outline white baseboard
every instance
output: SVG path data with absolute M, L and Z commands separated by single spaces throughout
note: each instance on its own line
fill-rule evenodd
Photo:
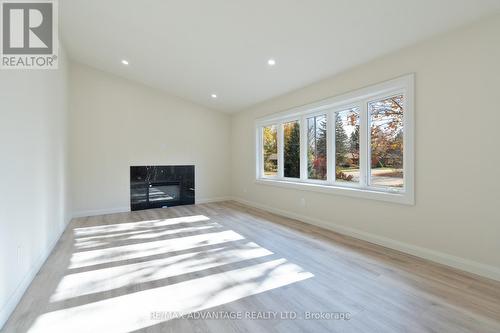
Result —
M 216 202 L 227 201 L 232 200 L 232 197 L 227 197 L 227 196 L 225 197 L 221 197 L 207 198 L 197 199 L 195 200 L 196 204 L 200 204 L 207 203 Z
M 74 218 L 84 217 L 102 215 L 117 213 L 128 212 L 130 211 L 130 207 L 126 206 L 128 207 L 122 207 L 103 209 L 96 210 L 78 211 L 73 213 L 72 216 Z
M 78 211 L 73 213 L 72 217 L 74 218 L 94 216 L 101 215 L 117 213 L 129 212 L 131 207 L 121 207 L 102 209 L 94 210 Z M 232 197 L 226 197 L 203 198 L 195 200 L 196 204 L 210 203 L 213 202 L 227 201 L 232 199 Z
M 500 281 L 500 268 L 480 263 L 467 259 L 455 256 L 429 249 L 409 244 L 398 241 L 336 224 L 332 222 L 309 217 L 302 215 L 279 209 L 255 202 L 236 197 L 231 199 L 243 204 L 270 212 L 275 214 L 280 215 L 331 230 L 335 232 L 389 248 L 429 260 L 438 263 L 488 278 Z
M 64 227 L 56 236 L 50 245 L 47 250 L 40 254 L 30 269 L 25 275 L 22 280 L 14 291 L 9 297 L 6 302 L 3 306 L 0 311 L 0 330 L 1 330 L 16 307 L 36 275 L 37 274 L 52 251 L 67 227 L 70 221 L 67 221 Z

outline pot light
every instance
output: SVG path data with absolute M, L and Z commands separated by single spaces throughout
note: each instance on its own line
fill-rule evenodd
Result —
M 276 65 L 276 60 L 272 58 L 268 59 L 267 63 L 269 66 L 273 66 Z
M 213 93 L 212 95 L 211 93 L 211 98 L 214 99 L 218 98 L 217 97 L 217 95 Z
M 125 60 L 121 60 L 121 63 L 124 65 L 129 65 L 129 62 L 128 61 L 124 59 Z

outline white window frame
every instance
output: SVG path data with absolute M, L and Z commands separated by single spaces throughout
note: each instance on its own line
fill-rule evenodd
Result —
M 411 205 L 415 204 L 414 193 L 414 77 L 414 73 L 340 95 L 257 119 L 255 123 L 256 133 L 256 183 L 273 186 L 362 198 L 379 200 Z M 369 102 L 393 96 L 400 94 L 404 94 L 403 131 L 403 171 L 404 187 L 400 189 L 370 186 L 370 152 L 369 145 L 370 139 L 368 107 Z M 335 125 L 336 113 L 354 107 L 359 107 L 360 137 L 360 183 L 336 182 L 335 177 Z M 307 118 L 327 114 L 327 180 L 315 180 L 307 178 Z M 291 121 L 298 121 L 300 128 L 300 178 L 294 178 L 284 177 L 283 162 L 283 124 Z M 263 170 L 263 127 L 277 125 L 278 169 L 278 176 L 265 176 Z

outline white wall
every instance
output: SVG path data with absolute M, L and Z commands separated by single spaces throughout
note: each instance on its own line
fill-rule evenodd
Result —
M 73 207 L 75 216 L 96 214 L 113 211 L 124 211 L 129 209 L 129 166 L 134 165 L 154 165 L 195 164 L 196 198 L 198 202 L 229 196 L 230 189 L 230 158 L 229 129 L 230 119 L 228 115 L 210 110 L 169 95 L 164 92 L 105 73 L 80 64 L 72 64 L 70 72 L 71 146 L 71 175 Z
M 339 231 L 491 277 L 500 279 L 500 212 L 500 178 L 498 174 L 500 159 L 500 106 L 498 99 L 500 84 L 500 16 L 476 24 L 386 56 L 302 89 L 264 103 L 235 115 L 232 119 L 232 192 L 234 196 L 248 203 L 314 223 L 320 224 Z M 281 188 L 255 184 L 254 121 L 258 117 L 332 96 L 399 76 L 411 72 L 416 72 L 416 206 L 410 206 Z M 306 207 L 300 205 L 300 198 L 306 199 Z
M 67 82 L 66 57 L 60 48 L 59 70 L 0 70 L 0 259 L 0 328 L 8 317 L 64 229 L 70 217 L 68 200 L 67 161 L 67 105 L 66 90 Z

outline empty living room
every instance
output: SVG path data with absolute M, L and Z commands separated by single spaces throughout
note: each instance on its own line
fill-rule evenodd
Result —
M 500 0 L 49 0 L 0 0 L 0 333 L 176 333 L 193 332 L 490 333 L 500 333 L 500 128 Z

